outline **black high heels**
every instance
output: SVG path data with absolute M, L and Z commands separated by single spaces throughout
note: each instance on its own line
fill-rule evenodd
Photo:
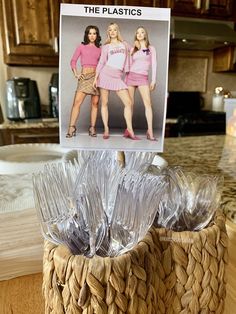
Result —
M 76 126 L 74 125 L 70 125 L 68 131 L 66 135 L 66 138 L 71 138 L 75 136 L 76 136 Z
M 93 137 L 97 137 L 97 135 L 95 127 L 91 126 L 90 126 L 88 130 L 89 134 L 89 136 Z

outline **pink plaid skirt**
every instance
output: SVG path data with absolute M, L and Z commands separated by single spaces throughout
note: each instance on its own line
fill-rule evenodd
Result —
M 114 91 L 125 89 L 127 89 L 127 86 L 122 79 L 123 71 L 120 70 L 109 66 L 105 65 L 102 69 L 99 75 L 97 83 L 97 87 L 103 88 L 104 89 Z
M 91 95 L 99 95 L 99 93 L 98 89 L 94 89 L 93 84 L 95 76 L 95 72 L 93 73 L 89 73 L 83 74 L 79 80 L 78 79 L 77 91 L 80 91 L 86 94 Z

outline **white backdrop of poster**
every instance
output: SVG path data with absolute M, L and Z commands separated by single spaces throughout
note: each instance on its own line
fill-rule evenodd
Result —
M 87 149 L 91 150 L 110 149 L 129 151 L 149 151 L 162 152 L 164 144 L 164 133 L 166 110 L 168 73 L 169 47 L 170 9 L 138 7 L 119 6 L 102 6 L 84 5 L 62 4 L 61 7 L 60 30 L 60 52 L 59 75 L 59 102 L 60 140 L 61 146 L 70 148 Z M 70 138 L 66 138 L 67 129 L 69 124 L 70 114 L 77 85 L 77 82 L 70 67 L 70 60 L 77 46 L 83 41 L 85 28 L 89 25 L 96 25 L 99 29 L 103 44 L 106 38 L 106 34 L 107 28 L 110 23 L 116 23 L 119 25 L 122 37 L 131 45 L 133 45 L 135 32 L 139 26 L 143 26 L 148 32 L 150 44 L 155 47 L 157 54 L 157 82 L 155 90 L 151 92 L 151 96 L 153 112 L 153 124 L 154 134 L 158 141 L 150 141 L 146 139 L 147 126 L 144 107 L 143 103 L 138 91 L 136 91 L 133 117 L 133 128 L 135 132 L 141 139 L 136 141 L 124 138 L 122 135 L 126 127 L 123 112 L 124 107 L 121 101 L 118 97 L 115 92 L 110 92 L 108 108 L 109 108 L 109 117 L 110 137 L 107 141 L 103 139 L 103 125 L 100 113 L 100 106 L 96 125 L 98 136 L 95 138 L 88 136 L 88 129 L 90 122 L 90 96 L 86 97 L 81 107 L 80 114 L 77 123 L 77 136 Z M 79 60 L 76 67 L 80 68 Z

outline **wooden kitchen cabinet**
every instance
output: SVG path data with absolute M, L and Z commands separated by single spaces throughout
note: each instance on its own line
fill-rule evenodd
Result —
M 220 19 L 235 20 L 236 16 L 235 9 L 236 9 L 235 4 L 233 0 L 168 0 L 168 6 L 172 8 L 172 14 L 175 15 L 194 17 Z
M 75 0 L 62 0 L 59 2 L 64 3 L 75 4 L 79 4 L 96 5 L 113 5 L 115 1 L 116 0 L 93 0 L 95 1 L 89 0 L 79 0 L 81 1 Z
M 137 6 L 148 7 L 167 7 L 167 1 L 161 0 L 114 0 L 114 4 L 117 5 Z
M 226 46 L 224 47 L 215 49 L 213 52 L 213 72 L 217 72 L 234 71 L 236 70 L 235 55 L 235 46 Z
M 14 128 L 10 129 L 8 128 L 4 129 L 0 129 L 1 145 L 21 144 L 26 143 L 59 143 L 59 128 L 57 127 L 40 128 L 36 128 L 32 127 L 33 128 Z
M 4 58 L 4 62 L 9 65 L 45 66 L 58 66 L 59 27 L 60 3 L 104 5 L 120 5 L 160 7 L 167 7 L 167 0 L 97 0 L 93 1 L 89 0 L 39 0 L 0 0 L 0 23 L 3 46 Z
M 170 0 L 168 4 L 171 8 L 172 10 L 172 14 L 175 15 L 196 15 L 200 13 L 200 10 L 199 5 L 196 0 Z
M 44 66 L 58 66 L 58 51 L 59 9 L 60 1 L 48 0 L 16 0 L 0 0 L 0 18 L 4 55 L 4 63 L 11 65 L 21 65 Z
M 165 0 L 96 0 L 92 2 L 91 0 L 79 0 L 81 1 L 75 0 L 63 0 L 60 2 L 65 3 L 81 4 L 79 3 L 86 4 L 106 5 L 116 5 L 123 6 L 121 5 L 134 6 L 155 7 L 166 7 L 167 5 L 167 1 Z

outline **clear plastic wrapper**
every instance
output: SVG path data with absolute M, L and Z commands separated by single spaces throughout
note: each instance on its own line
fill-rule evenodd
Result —
M 117 161 L 117 152 L 98 152 L 84 152 L 80 154 L 80 159 L 61 164 L 47 165 L 43 171 L 33 176 L 33 183 L 35 203 L 43 234 L 46 239 L 58 244 L 62 243 L 68 246 L 73 254 L 79 254 L 91 257 L 96 254 L 102 256 L 116 256 L 122 254 L 131 249 L 142 239 L 152 225 L 178 231 L 188 230 L 196 231 L 208 226 L 220 204 L 220 197 L 223 184 L 223 178 L 219 176 L 205 175 L 199 175 L 193 172 L 186 172 L 180 167 L 171 167 L 159 168 L 151 164 L 154 157 L 154 153 L 125 153 L 125 167 Z
M 163 227 L 177 231 L 186 231 L 184 230 L 195 231 L 200 230 L 206 227 L 212 219 L 217 209 L 219 209 L 220 205 L 221 194 L 223 186 L 223 176 L 209 175 L 206 174 L 200 175 L 193 172 L 185 171 L 181 167 L 175 166 L 177 167 L 166 167 L 161 173 L 169 177 L 169 182 L 158 207 L 157 214 L 154 225 L 159 227 Z
M 34 175 L 33 180 L 35 202 L 44 237 L 55 243 L 62 243 L 67 245 L 74 254 L 82 254 L 91 258 L 95 253 L 102 256 L 118 255 L 132 248 L 147 231 L 152 224 L 156 213 L 156 203 L 153 198 L 158 199 L 158 194 L 163 188 L 164 184 L 159 177 L 145 173 L 153 158 L 154 154 L 129 154 L 129 167 L 123 168 L 117 161 L 117 152 L 98 152 L 86 152 L 80 153 L 80 159 L 69 163 L 47 166 L 43 172 Z M 149 186 L 148 191 L 144 191 L 146 184 L 153 182 Z M 143 218 L 146 210 L 145 221 Z

